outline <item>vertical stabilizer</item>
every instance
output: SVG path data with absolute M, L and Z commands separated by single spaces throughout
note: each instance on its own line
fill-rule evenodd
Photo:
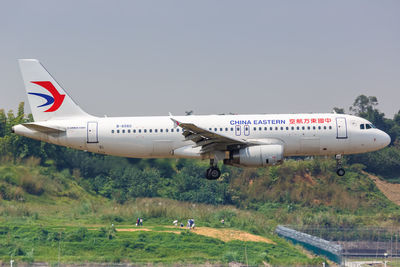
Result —
M 89 115 L 80 108 L 64 90 L 47 71 L 37 59 L 20 59 L 19 62 L 20 67 L 31 110 L 35 121 L 44 121 L 56 119 L 63 119 L 83 117 L 89 117 Z

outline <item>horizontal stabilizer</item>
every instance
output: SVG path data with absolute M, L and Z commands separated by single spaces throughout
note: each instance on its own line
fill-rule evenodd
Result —
M 24 123 L 22 125 L 32 130 L 33 130 L 45 133 L 56 133 L 65 132 L 66 130 L 65 128 L 57 126 L 54 126 L 42 125 L 38 123 Z

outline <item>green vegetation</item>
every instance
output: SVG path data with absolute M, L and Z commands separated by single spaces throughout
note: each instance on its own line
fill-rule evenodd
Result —
M 12 257 L 18 261 L 32 262 L 36 261 L 57 262 L 59 253 L 61 262 L 134 262 L 138 263 L 153 262 L 167 263 L 184 262 L 190 263 L 239 261 L 251 264 L 260 264 L 264 261 L 274 264 L 317 264 L 323 262 L 322 258 L 309 258 L 298 249 L 272 234 L 276 223 L 261 213 L 241 210 L 231 206 L 215 206 L 178 201 L 161 198 L 137 198 L 121 204 L 84 190 L 77 182 L 83 178 L 71 174 L 67 171 L 58 172 L 52 167 L 40 166 L 38 160 L 31 159 L 21 164 L 4 163 L 0 165 L 0 184 L 2 200 L 0 206 L 0 260 L 7 261 Z M 168 230 L 173 220 L 185 221 L 189 218 L 195 218 L 198 226 L 242 229 L 271 238 L 276 244 L 236 241 L 223 242 L 219 239 L 201 236 L 179 228 L 178 233 L 162 232 L 116 232 L 112 224 L 119 228 L 135 228 L 134 223 L 137 217 L 145 218 L 145 227 L 157 230 Z M 219 221 L 222 217 L 227 221 L 223 226 Z
M 111 229 L 90 230 L 84 227 L 47 228 L 39 227 L 0 227 L 0 255 L 13 255 L 15 259 L 30 262 L 36 261 L 57 262 L 59 254 L 61 262 L 125 262 L 146 263 L 150 262 L 173 263 L 179 262 L 186 263 L 221 262 L 247 262 L 252 265 L 260 264 L 264 261 L 274 264 L 321 264 L 322 258 L 311 259 L 285 242 L 279 241 L 275 244 L 269 244 L 257 242 L 246 242 L 238 241 L 224 242 L 216 239 L 194 234 L 189 231 L 184 231 L 180 234 L 148 232 L 123 232 L 110 234 Z
M 298 264 L 303 265 L 321 263 L 322 259 L 308 257 L 298 248 L 275 236 L 274 231 L 277 224 L 345 228 L 355 228 L 361 226 L 398 226 L 400 222 L 400 208 L 388 200 L 362 170 L 375 173 L 393 181 L 399 181 L 400 149 L 398 140 L 400 136 L 400 113 L 392 119 L 387 119 L 376 109 L 377 103 L 376 98 L 360 96 L 353 105 L 352 112 L 368 119 L 391 134 L 392 140 L 391 146 L 381 151 L 347 157 L 345 177 L 338 177 L 335 172 L 335 160 L 320 158 L 304 160 L 290 159 L 280 166 L 256 169 L 245 169 L 222 166 L 222 178 L 217 181 L 204 180 L 203 174 L 208 164 L 203 161 L 158 159 L 154 160 L 130 159 L 100 155 L 59 147 L 11 134 L 11 127 L 16 124 L 31 121 L 31 116 L 25 116 L 22 102 L 17 113 L 0 111 L 0 261 L 9 261 L 11 256 L 20 261 L 30 262 L 35 261 L 57 262 L 59 250 L 61 262 L 150 262 L 171 263 L 178 262 L 193 263 L 216 262 L 224 263 L 232 261 L 254 264 L 265 262 L 278 265 Z M 144 218 L 146 228 L 163 229 L 174 220 L 185 221 L 189 218 L 195 218 L 197 226 L 238 229 L 269 238 L 277 244 L 236 241 L 224 242 L 218 239 L 194 234 L 185 230 L 180 233 L 161 232 L 115 232 L 111 226 L 133 228 L 137 217 Z M 225 220 L 224 226 L 220 222 L 221 218 Z

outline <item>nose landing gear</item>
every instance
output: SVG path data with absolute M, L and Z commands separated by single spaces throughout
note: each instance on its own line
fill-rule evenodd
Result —
M 217 165 L 215 164 L 213 159 L 210 159 L 210 168 L 207 169 L 206 174 L 206 178 L 209 180 L 215 180 L 219 178 L 221 174 L 221 172 Z
M 338 154 L 334 157 L 336 158 L 337 168 L 336 172 L 338 176 L 343 176 L 345 175 L 345 171 L 342 167 L 342 155 L 340 154 Z

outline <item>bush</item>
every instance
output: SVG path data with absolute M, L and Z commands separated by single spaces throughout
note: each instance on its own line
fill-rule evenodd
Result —
M 21 185 L 22 187 L 27 193 L 39 196 L 42 194 L 43 194 L 44 190 L 42 183 L 39 181 L 35 181 L 33 177 L 29 175 L 27 175 L 22 178 Z

